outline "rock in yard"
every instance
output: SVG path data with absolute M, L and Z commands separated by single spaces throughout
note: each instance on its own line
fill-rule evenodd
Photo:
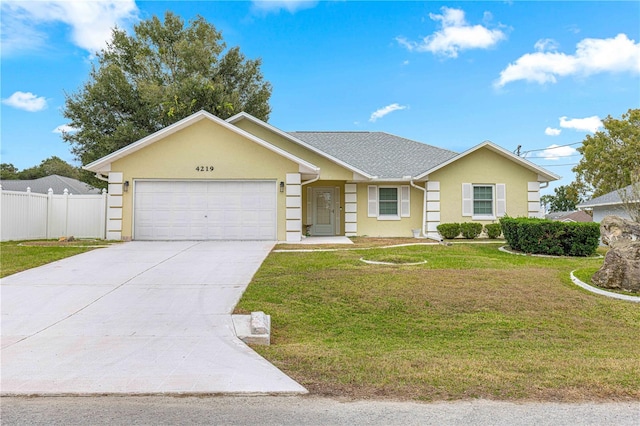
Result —
M 602 221 L 600 227 L 603 242 L 611 247 L 606 256 L 602 268 L 592 276 L 592 282 L 599 287 L 640 293 L 640 223 L 632 222 L 616 216 L 607 216 Z

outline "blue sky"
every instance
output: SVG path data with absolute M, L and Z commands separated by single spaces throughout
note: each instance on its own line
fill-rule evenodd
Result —
M 284 130 L 341 130 L 384 131 L 460 152 L 488 139 L 513 152 L 519 144 L 528 159 L 564 177 L 550 188 L 573 181 L 571 167 L 581 159 L 575 149 L 585 136 L 601 128 L 601 120 L 608 115 L 619 117 L 630 108 L 640 108 L 640 2 L 518 2 L 417 2 L 309 1 L 248 2 L 185 1 L 177 2 L 95 0 L 90 2 L 40 1 L 2 1 L 1 100 L 1 160 L 22 169 L 36 165 L 54 154 L 71 163 L 75 160 L 58 132 L 67 124 L 62 114 L 66 93 L 76 92 L 87 79 L 94 52 L 104 46 L 113 25 L 128 29 L 138 21 L 170 10 L 187 20 L 199 13 L 221 31 L 228 46 L 239 46 L 247 57 L 263 59 L 263 75 L 273 84 L 271 124 Z

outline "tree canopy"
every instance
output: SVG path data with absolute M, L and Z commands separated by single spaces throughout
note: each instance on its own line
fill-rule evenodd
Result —
M 63 139 L 72 145 L 72 151 L 82 163 L 86 164 L 140 139 L 200 110 L 205 110 L 224 119 L 243 110 L 266 121 L 270 112 L 269 100 L 272 86 L 262 78 L 260 59 L 247 60 L 238 47 L 227 49 L 221 35 L 214 26 L 198 15 L 186 25 L 180 17 L 167 11 L 163 21 L 155 16 L 134 26 L 132 35 L 118 28 L 113 30 L 111 42 L 97 56 L 97 63 L 93 65 L 88 81 L 76 92 L 66 96 L 64 115 L 76 131 L 63 133 Z
M 0 164 L 0 177 L 4 180 L 27 180 L 36 179 L 52 175 L 57 175 L 76 179 L 80 179 L 80 170 L 56 156 L 53 156 L 44 160 L 38 165 L 19 171 L 12 163 L 4 163 Z
M 541 197 L 541 203 L 545 205 L 549 212 L 563 212 L 576 210 L 576 206 L 582 201 L 578 191 L 574 185 L 563 185 L 554 189 L 554 195 L 545 195 Z
M 576 185 L 586 191 L 593 191 L 593 198 L 627 186 L 634 181 L 634 176 L 640 174 L 640 109 L 629 109 L 619 120 L 609 116 L 603 120 L 604 129 L 586 137 L 578 151 L 582 156 L 581 161 L 572 169 L 576 174 Z

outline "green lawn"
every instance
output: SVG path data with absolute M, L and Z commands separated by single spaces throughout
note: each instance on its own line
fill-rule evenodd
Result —
M 4 242 L 0 243 L 0 277 L 4 277 L 21 271 L 45 264 L 94 249 L 91 245 L 95 245 L 96 241 L 77 241 L 72 244 L 58 244 L 53 241 L 23 242 L 17 242 Z M 27 245 L 29 244 L 41 244 L 39 245 Z
M 456 244 L 452 246 L 420 246 L 386 249 L 305 253 L 272 253 L 257 273 L 238 306 L 237 312 L 262 310 L 272 316 L 272 347 L 254 347 L 260 353 L 315 394 L 356 398 L 391 398 L 425 400 L 477 398 L 524 400 L 576 401 L 609 399 L 640 400 L 640 305 L 593 295 L 573 285 L 568 275 L 572 269 L 599 268 L 603 259 L 549 258 L 510 255 L 497 251 L 498 245 Z M 374 260 L 388 259 L 427 260 L 427 264 L 416 266 L 389 266 L 364 264 L 359 258 Z

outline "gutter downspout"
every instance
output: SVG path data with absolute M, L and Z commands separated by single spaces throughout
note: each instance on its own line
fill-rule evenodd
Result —
M 103 181 L 108 182 L 108 178 L 104 177 L 103 175 L 99 173 L 95 173 L 95 177 L 100 180 Z
M 422 232 L 423 238 L 426 238 L 426 187 L 426 183 L 424 188 L 419 186 L 414 183 L 413 178 L 411 178 L 410 183 L 411 186 L 423 192 L 423 199 L 422 220 Z

